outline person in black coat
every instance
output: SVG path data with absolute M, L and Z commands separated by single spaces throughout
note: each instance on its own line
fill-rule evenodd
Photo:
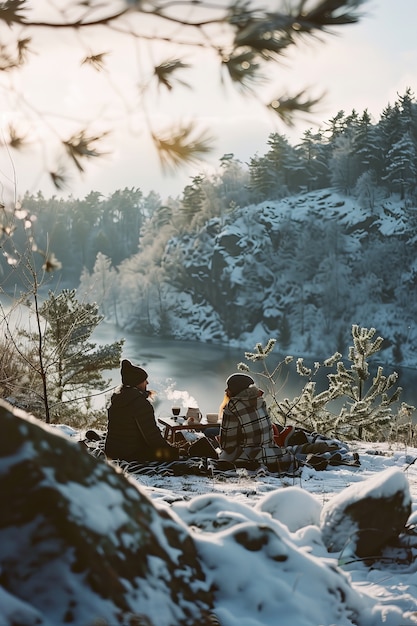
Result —
M 141 462 L 154 461 L 167 461 L 179 459 L 179 450 L 166 441 L 156 423 L 153 406 L 148 399 L 150 392 L 147 391 L 148 375 L 146 371 L 140 367 L 132 364 L 129 360 L 123 359 L 121 365 L 122 386 L 112 395 L 108 413 L 108 426 L 105 444 L 105 454 L 109 459 Z

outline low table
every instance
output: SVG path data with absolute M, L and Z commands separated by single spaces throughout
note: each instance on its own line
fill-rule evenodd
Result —
M 182 430 L 202 432 L 208 428 L 215 427 L 219 425 L 219 423 L 197 422 L 192 423 L 194 424 L 188 424 L 185 418 L 182 419 L 180 415 L 176 420 L 171 417 L 164 417 L 158 418 L 158 422 L 164 427 L 164 438 L 171 443 L 175 443 L 175 433 Z

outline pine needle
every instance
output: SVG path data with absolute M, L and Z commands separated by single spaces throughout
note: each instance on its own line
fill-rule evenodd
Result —
M 176 170 L 185 164 L 198 163 L 205 155 L 211 151 L 212 139 L 205 130 L 196 136 L 192 136 L 195 131 L 195 126 L 192 122 L 188 124 L 180 125 L 178 129 L 171 129 L 168 135 L 164 137 L 152 132 L 152 137 L 160 159 L 161 165 L 164 170 Z

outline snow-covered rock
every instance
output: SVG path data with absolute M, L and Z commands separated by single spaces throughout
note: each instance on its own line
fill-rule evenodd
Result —
M 92 457 L 75 442 L 0 401 L 0 490 L 2 501 L 0 512 L 0 623 L 5 626 L 10 624 L 55 626 L 68 623 L 83 625 L 99 623 L 115 625 L 133 623 L 133 616 L 155 626 L 189 625 L 200 626 L 205 623 L 213 603 L 213 593 L 201 567 L 192 538 L 185 525 L 178 523 L 165 511 L 160 513 L 136 484 L 129 481 L 109 465 Z M 8 615 L 2 612 L 2 600 L 7 596 Z
M 378 474 L 359 485 L 352 485 L 330 500 L 323 508 L 321 515 L 321 525 L 323 540 L 330 552 L 338 552 L 343 551 L 346 556 L 352 554 L 362 557 L 376 557 L 387 543 L 397 537 L 404 529 L 411 512 L 411 499 L 407 479 L 404 473 L 397 468 L 391 468 Z
M 255 508 L 270 514 L 273 518 L 278 520 L 285 524 L 292 532 L 310 525 L 320 526 L 320 520 L 321 506 L 315 497 L 299 487 L 294 486 L 283 490 L 275 491 L 265 497 Z

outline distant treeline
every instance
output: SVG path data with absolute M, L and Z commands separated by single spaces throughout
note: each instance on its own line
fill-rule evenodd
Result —
M 77 286 L 83 269 L 92 272 L 98 253 L 106 256 L 114 269 L 147 246 L 150 254 L 150 268 L 163 268 L 169 276 L 169 265 L 182 262 L 180 258 L 164 258 L 166 244 L 172 236 L 192 235 L 213 217 L 222 217 L 240 207 L 289 196 L 300 192 L 332 187 L 346 195 L 354 195 L 362 205 L 371 209 L 382 195 L 398 194 L 407 204 L 415 203 L 417 168 L 417 104 L 412 91 L 408 89 L 393 105 L 388 105 L 383 111 L 378 122 L 373 122 L 366 109 L 361 115 L 354 111 L 347 115 L 342 111 L 323 125 L 323 129 L 306 131 L 297 146 L 290 145 L 284 134 L 272 133 L 267 140 L 267 152 L 262 156 L 253 156 L 248 164 L 243 164 L 231 154 L 222 156 L 217 174 L 209 177 L 203 175 L 195 176 L 179 197 L 164 200 L 154 191 L 145 197 L 139 187 L 115 191 L 108 198 L 93 190 L 83 199 L 44 198 L 42 194 L 24 196 L 21 203 L 24 210 L 36 217 L 33 226 L 37 248 L 54 252 L 63 267 L 54 278 L 67 286 Z M 27 245 L 27 233 L 23 220 L 16 223 L 12 241 L 3 245 L 4 254 L 0 260 L 1 284 L 4 289 L 25 285 L 19 273 L 19 264 L 9 261 L 15 258 L 10 243 L 20 255 Z M 34 262 L 41 266 L 43 260 L 34 256 Z

